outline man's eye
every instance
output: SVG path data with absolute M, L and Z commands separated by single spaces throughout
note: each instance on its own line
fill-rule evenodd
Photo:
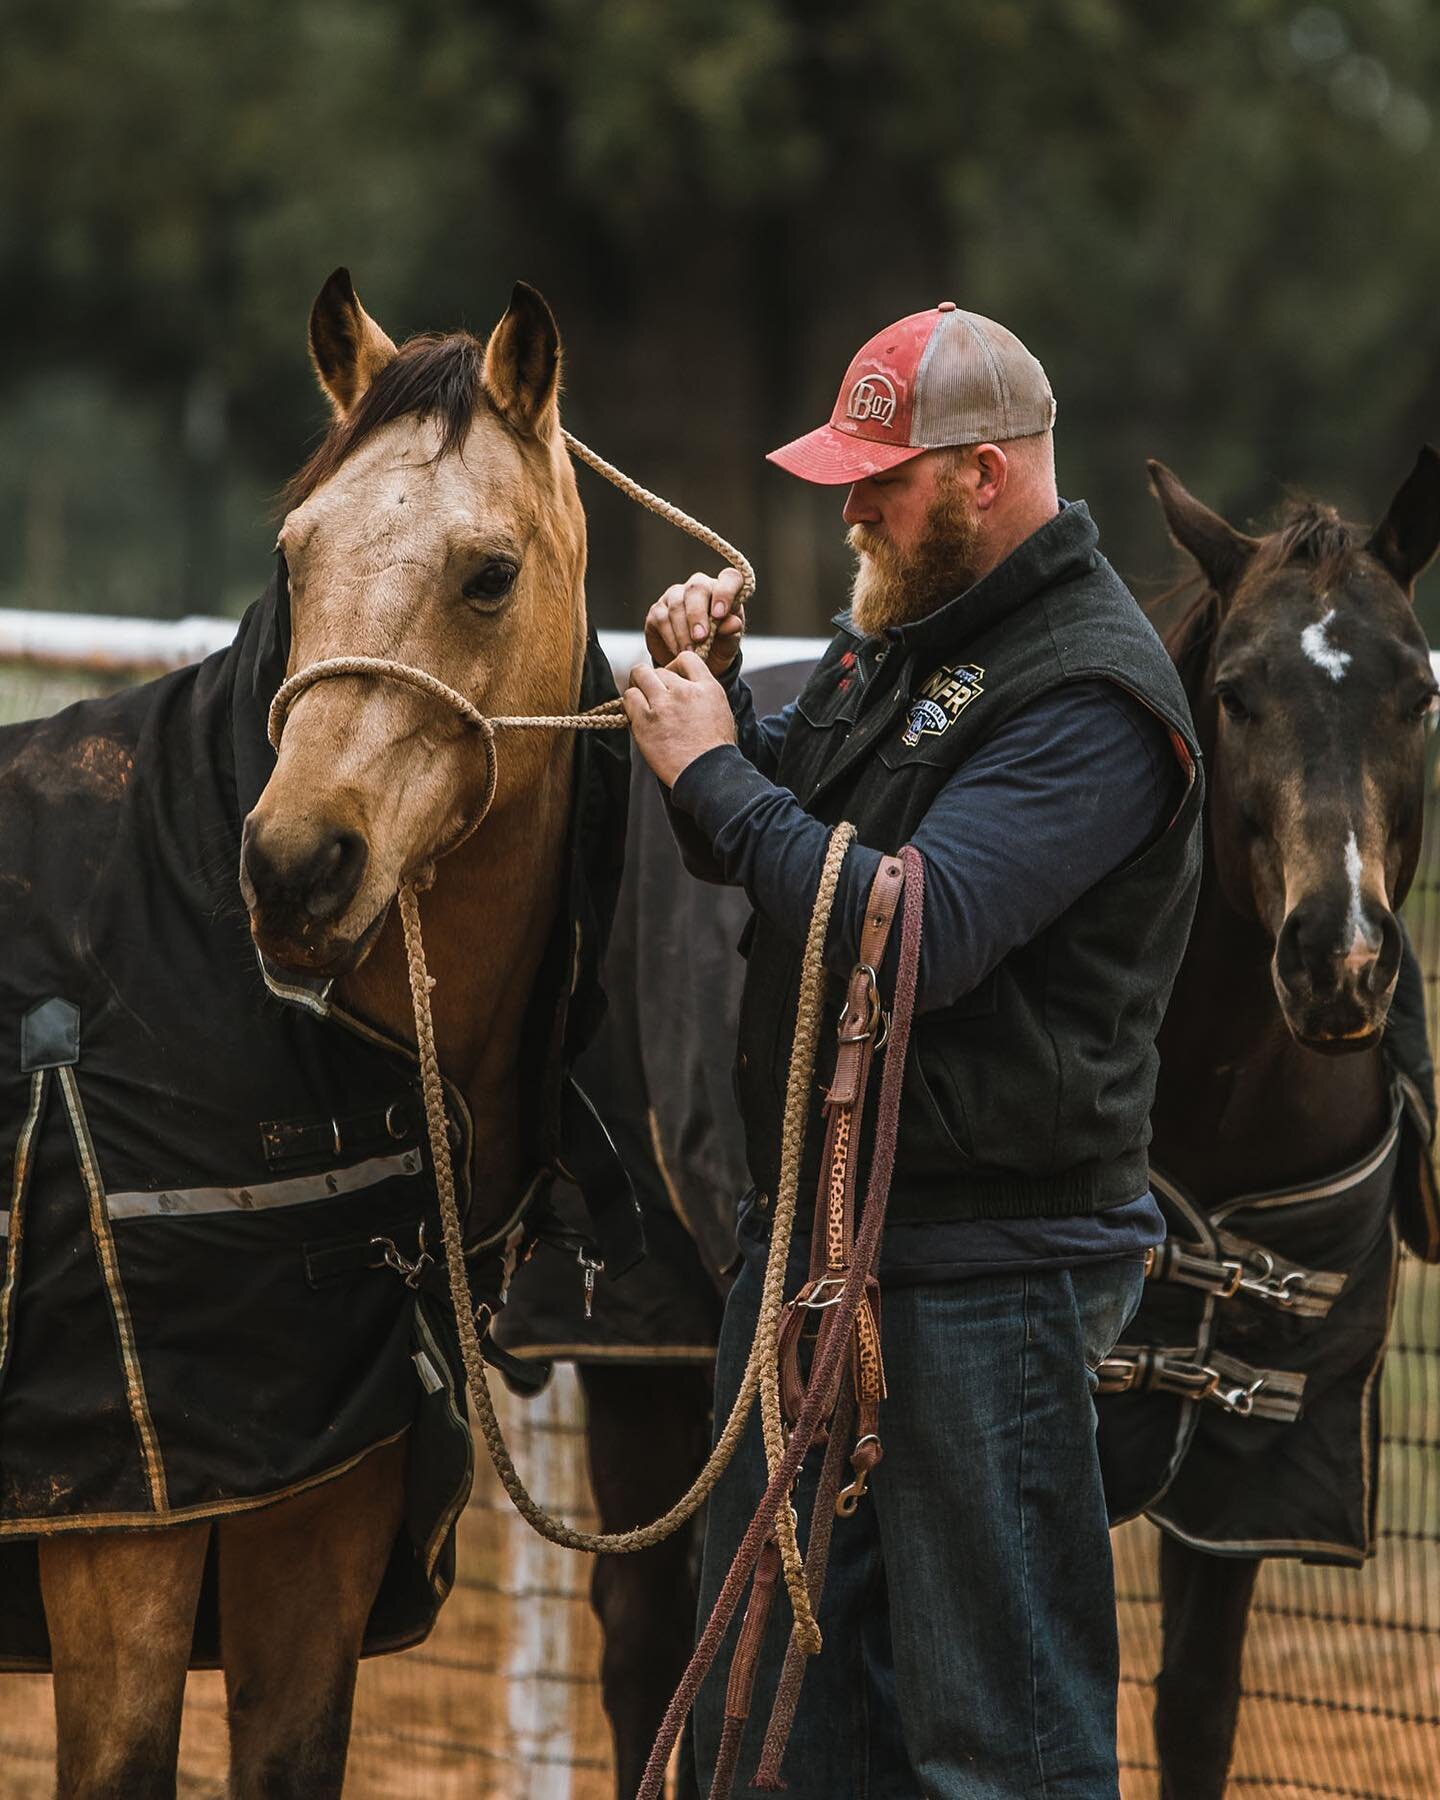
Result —
M 481 565 L 463 584 L 462 593 L 467 600 L 492 603 L 504 597 L 512 589 L 518 573 L 517 566 L 508 560 L 492 559 Z

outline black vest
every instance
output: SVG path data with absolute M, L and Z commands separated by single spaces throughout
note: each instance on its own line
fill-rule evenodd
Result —
M 898 1220 L 1082 1215 L 1133 1199 L 1147 1189 L 1148 1120 L 1158 1065 L 1154 1041 L 1185 947 L 1198 890 L 1202 851 L 1199 752 L 1181 683 L 1157 635 L 1099 550 L 1096 529 L 1084 503 L 1067 506 L 970 591 L 880 644 L 843 627 L 801 693 L 776 778 L 825 823 L 850 820 L 864 845 L 892 853 L 907 841 L 950 776 L 1011 716 L 1063 683 L 1102 678 L 1129 690 L 1166 724 L 1189 779 L 1173 820 L 1139 855 L 1094 886 L 1038 937 L 1014 950 L 959 1003 L 917 1017 L 905 1082 L 890 1216 Z M 785 1081 L 798 992 L 803 920 L 784 930 L 756 916 L 740 1019 L 737 1077 L 752 1179 L 768 1195 L 776 1191 Z M 813 1193 L 822 1131 L 818 1097 L 831 1068 L 840 984 L 832 980 L 800 1193 Z

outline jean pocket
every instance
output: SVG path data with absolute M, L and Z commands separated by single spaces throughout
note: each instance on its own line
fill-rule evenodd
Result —
M 1145 1284 L 1145 1258 L 1138 1255 L 1111 1258 L 1072 1268 L 1071 1276 L 1081 1328 L 1086 1366 L 1093 1375 L 1103 1360 L 1108 1356 L 1139 1309 Z

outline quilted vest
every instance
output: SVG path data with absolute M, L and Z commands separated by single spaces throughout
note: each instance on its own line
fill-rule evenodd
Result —
M 1137 856 L 1096 884 L 1038 937 L 1014 949 L 959 1002 L 917 1017 L 912 1037 L 890 1211 L 892 1220 L 1082 1215 L 1133 1199 L 1147 1189 L 1148 1120 L 1158 1065 L 1154 1041 L 1186 943 L 1197 896 L 1202 854 L 1200 754 L 1181 683 L 1156 633 L 1104 557 L 1087 507 L 1071 503 L 973 588 L 917 623 L 891 630 L 885 643 L 861 638 L 846 621 L 799 697 L 776 775 L 810 814 L 828 823 L 850 820 L 862 845 L 892 853 L 907 841 L 948 779 L 1012 716 L 1064 683 L 1105 679 L 1135 695 L 1166 727 L 1185 778 L 1183 795 L 1168 825 Z M 737 1080 L 752 1178 L 764 1194 L 776 1191 L 785 1077 L 799 985 L 801 936 L 757 916 L 751 929 L 738 1041 Z M 832 980 L 800 1193 L 813 1193 L 822 1131 L 819 1100 L 831 1066 L 841 984 Z

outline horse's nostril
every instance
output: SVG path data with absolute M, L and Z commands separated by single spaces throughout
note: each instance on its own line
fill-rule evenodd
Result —
M 304 899 L 304 911 L 313 922 L 320 923 L 338 916 L 353 898 L 359 887 L 368 859 L 368 849 L 364 839 L 358 832 L 340 829 L 319 846 L 313 856 L 310 877 Z
M 322 823 L 313 828 L 277 829 L 274 823 L 252 814 L 246 825 L 242 849 L 241 886 L 246 903 L 253 915 L 263 915 L 268 930 L 289 933 L 331 921 L 342 914 L 357 894 L 368 864 L 368 844 L 359 831 Z
M 1369 917 L 1359 926 L 1349 914 L 1337 917 L 1334 909 L 1312 901 L 1302 901 L 1290 913 L 1276 938 L 1275 971 L 1285 990 L 1317 1000 L 1337 999 L 1346 993 L 1363 998 L 1381 999 L 1391 987 L 1398 967 L 1401 941 L 1398 924 L 1389 912 Z

